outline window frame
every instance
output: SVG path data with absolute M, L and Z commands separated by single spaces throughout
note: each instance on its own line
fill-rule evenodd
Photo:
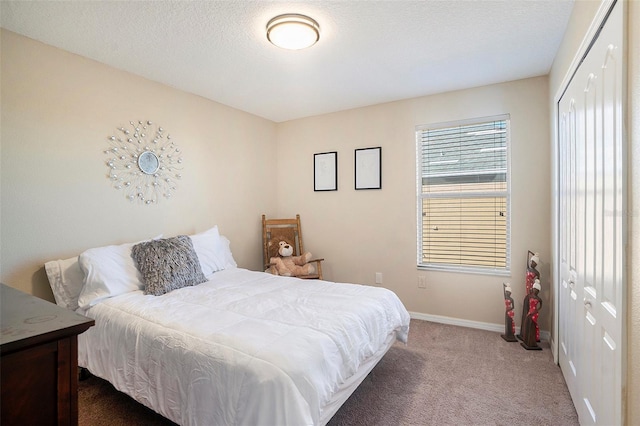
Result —
M 415 130 L 416 144 L 416 178 L 417 248 L 416 254 L 417 266 L 418 270 L 432 270 L 467 273 L 506 276 L 511 276 L 511 210 L 511 123 L 510 114 L 502 114 L 500 115 L 437 123 L 416 126 Z M 473 265 L 423 262 L 423 199 L 448 198 L 460 199 L 494 197 L 506 197 L 506 218 L 505 267 L 489 267 Z M 429 193 L 423 192 L 423 177 L 422 136 L 424 132 L 430 130 L 453 129 L 466 126 L 483 124 L 498 121 L 505 121 L 506 129 L 506 191 L 453 191 L 438 193 Z

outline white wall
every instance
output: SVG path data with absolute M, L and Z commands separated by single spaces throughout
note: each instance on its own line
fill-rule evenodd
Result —
M 163 233 L 167 236 L 197 232 L 218 224 L 222 233 L 230 238 L 235 258 L 241 266 L 257 269 L 262 264 L 260 213 L 274 211 L 276 206 L 271 164 L 275 162 L 276 124 L 269 121 L 141 78 L 3 30 L 1 34 L 1 214 L 0 218 L 1 244 L 0 278 L 3 283 L 43 298 L 53 300 L 43 268 L 45 261 L 74 256 L 91 247 L 133 241 Z M 153 120 L 171 134 L 184 154 L 184 172 L 173 198 L 151 206 L 132 203 L 110 185 L 104 150 L 108 148 L 107 137 L 131 120 Z
M 326 259 L 326 276 L 329 280 L 374 284 L 376 272 L 383 272 L 383 285 L 396 292 L 410 311 L 490 324 L 504 324 L 503 281 L 511 281 L 517 306 L 516 319 L 520 316 L 524 289 L 527 250 L 538 251 L 540 255 L 544 306 L 541 313 L 542 330 L 550 330 L 550 210 L 550 175 L 549 106 L 547 77 L 540 77 L 495 85 L 390 103 L 286 122 L 278 125 L 278 214 L 283 215 L 301 214 L 305 236 L 305 248 Z M 505 114 L 511 114 L 512 214 L 512 277 L 427 271 L 418 271 L 416 265 L 416 156 L 415 127 L 420 125 Z M 382 146 L 382 190 L 354 190 L 354 149 Z M 338 192 L 313 192 L 313 153 L 338 151 Z M 427 277 L 427 289 L 417 288 L 419 274 Z

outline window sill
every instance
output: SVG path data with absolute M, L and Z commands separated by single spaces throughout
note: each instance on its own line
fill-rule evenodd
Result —
M 480 268 L 457 266 L 423 265 L 417 265 L 417 269 L 423 271 L 433 271 L 468 274 L 485 275 L 500 276 L 509 277 L 512 275 L 510 269 L 502 269 Z

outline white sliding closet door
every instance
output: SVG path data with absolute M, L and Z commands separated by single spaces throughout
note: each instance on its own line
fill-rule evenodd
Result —
M 582 424 L 618 425 L 622 423 L 622 374 L 624 349 L 624 306 L 626 222 L 626 173 L 625 142 L 623 138 L 624 85 L 623 4 L 620 0 L 614 5 L 599 34 L 571 80 L 558 105 L 559 150 L 558 154 L 559 180 L 558 226 L 560 275 L 558 298 L 558 333 L 560 365 Z

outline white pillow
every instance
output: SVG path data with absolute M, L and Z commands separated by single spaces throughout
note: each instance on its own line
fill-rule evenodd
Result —
M 47 262 L 44 266 L 56 303 L 60 306 L 75 311 L 78 307 L 78 298 L 84 283 L 84 274 L 80 267 L 77 256 L 69 259 L 51 261 Z
M 208 276 L 221 269 L 219 265 L 222 262 L 218 260 L 217 248 L 220 237 L 218 227 L 214 225 L 214 227 L 206 231 L 190 236 L 194 249 L 197 255 L 204 275 Z
M 205 276 L 209 276 L 214 272 L 237 266 L 230 251 L 229 244 L 229 240 L 219 234 L 218 226 L 214 227 L 206 231 L 190 236 L 195 251 L 197 255 L 203 272 Z
M 85 275 L 84 286 L 80 294 L 78 302 L 79 307 L 86 309 L 107 298 L 128 292 L 145 289 L 141 275 L 137 268 L 131 255 L 131 248 L 138 242 L 88 249 L 79 256 L 79 265 Z
M 224 269 L 234 268 L 237 267 L 237 264 L 233 257 L 232 253 L 230 249 L 230 241 L 224 236 L 220 236 L 217 246 L 217 251 L 219 258 L 221 261 L 221 270 Z

